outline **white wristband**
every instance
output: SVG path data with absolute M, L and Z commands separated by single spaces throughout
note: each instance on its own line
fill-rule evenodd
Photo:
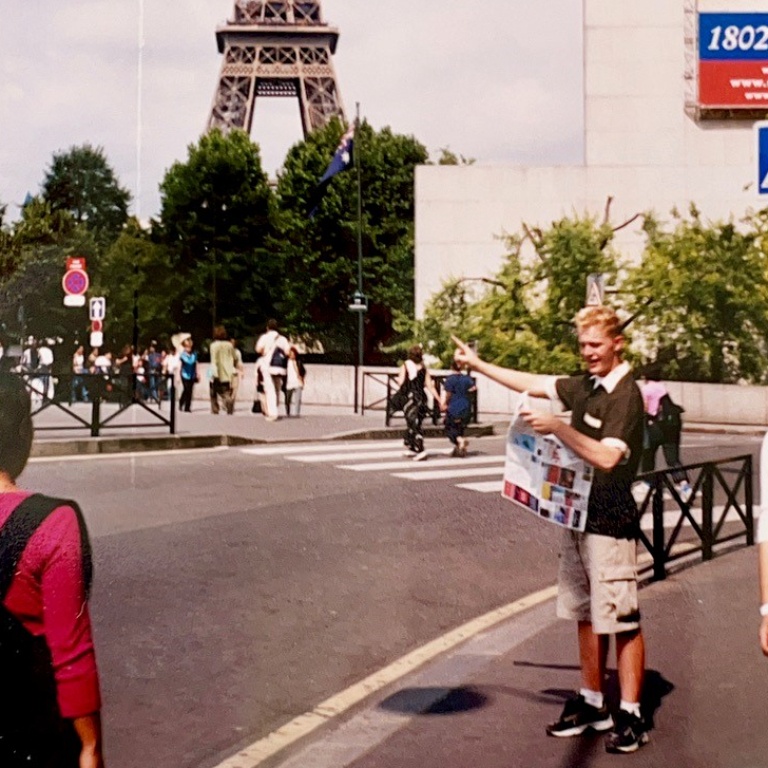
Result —
M 761 605 L 759 609 L 760 615 L 764 617 L 768 616 L 768 603 L 765 603 Z

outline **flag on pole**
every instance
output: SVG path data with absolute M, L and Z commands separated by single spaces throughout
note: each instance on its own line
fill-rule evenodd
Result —
M 353 151 L 355 132 L 354 122 L 343 135 L 332 159 L 325 172 L 319 181 L 309 201 L 309 219 L 313 218 L 329 184 L 333 177 L 350 167 L 353 163 Z

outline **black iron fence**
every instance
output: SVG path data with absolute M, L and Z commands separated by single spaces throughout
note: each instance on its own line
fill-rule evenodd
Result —
M 398 388 L 396 383 L 398 372 L 377 372 L 363 371 L 363 382 L 362 413 L 366 410 L 383 410 L 385 414 L 385 425 L 390 426 L 393 418 L 402 417 L 402 411 L 394 408 L 392 404 L 392 397 Z M 429 371 L 439 394 L 447 377 L 454 373 L 450 371 L 440 372 Z M 478 423 L 478 409 L 477 392 L 470 393 L 471 413 L 470 422 Z M 440 421 L 441 415 L 438 403 L 433 403 L 428 412 L 428 416 L 435 425 Z
M 35 372 L 14 374 L 21 378 L 30 394 L 32 403 L 32 414 L 36 431 L 89 430 L 91 436 L 98 437 L 103 429 L 132 429 L 150 427 L 168 428 L 171 435 L 175 434 L 176 398 L 173 376 L 160 374 L 55 374 Z M 131 409 L 139 412 L 146 421 L 121 421 L 119 417 Z
M 754 544 L 753 491 L 753 463 L 750 454 L 731 458 L 638 475 L 638 480 L 648 485 L 635 486 L 645 490 L 636 497 L 641 515 L 641 541 L 652 557 L 652 579 L 659 580 L 666 579 L 668 566 L 676 561 L 700 554 L 702 560 L 712 560 L 717 549 L 742 539 L 747 546 Z M 690 492 L 683 492 L 673 479 L 680 476 L 681 469 L 687 474 L 691 488 Z M 651 515 L 652 527 L 642 525 L 643 519 Z

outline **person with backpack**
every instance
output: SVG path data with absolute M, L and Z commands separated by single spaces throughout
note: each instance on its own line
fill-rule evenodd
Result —
M 3 686 L 0 701 L 0 766 L 7 768 L 104 768 L 101 722 L 101 695 L 88 607 L 92 570 L 91 549 L 87 530 L 79 506 L 70 500 L 55 499 L 24 490 L 16 484 L 30 454 L 33 433 L 30 398 L 20 378 L 0 373 L 0 678 Z
M 267 322 L 266 332 L 260 336 L 255 345 L 255 350 L 259 357 L 256 365 L 262 373 L 266 408 L 264 415 L 267 421 L 276 421 L 279 417 L 279 393 L 283 387 L 283 383 L 287 373 L 288 361 L 288 355 L 290 351 L 290 343 L 286 337 L 279 333 L 277 320 L 271 319 Z
M 651 366 L 646 369 L 639 384 L 643 399 L 645 411 L 645 425 L 643 450 L 640 469 L 641 473 L 653 472 L 655 468 L 655 456 L 660 446 L 668 466 L 672 471 L 672 476 L 682 500 L 687 502 L 691 495 L 692 490 L 687 473 L 682 467 L 680 459 L 680 446 L 682 430 L 682 408 L 673 402 L 666 387 L 662 382 L 659 367 Z

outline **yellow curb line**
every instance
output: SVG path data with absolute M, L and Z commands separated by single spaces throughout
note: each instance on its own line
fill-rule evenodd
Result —
M 271 733 L 219 764 L 214 768 L 254 768 L 300 739 L 349 709 L 374 693 L 389 685 L 429 661 L 493 626 L 521 612 L 555 597 L 557 593 L 557 586 L 550 586 L 472 620 L 400 658 L 391 664 L 319 704 L 310 711 L 303 713 Z

